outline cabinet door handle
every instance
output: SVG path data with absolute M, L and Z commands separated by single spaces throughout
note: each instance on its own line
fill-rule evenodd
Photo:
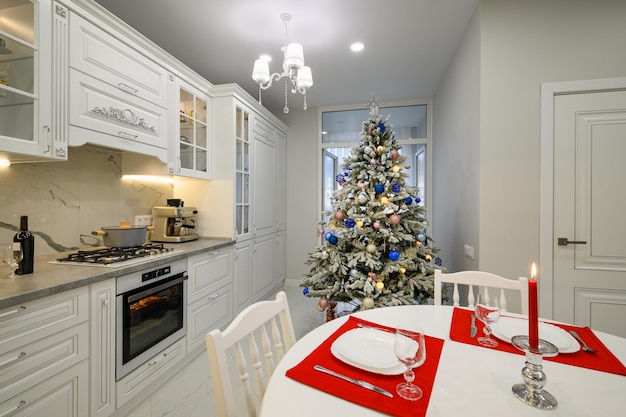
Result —
M 126 92 L 136 95 L 139 90 L 129 86 L 127 84 L 123 83 L 118 83 L 118 88 Z
M 4 318 L 3 317 L 12 315 L 20 312 L 26 309 L 25 305 L 18 308 L 19 309 L 9 311 L 5 313 L 1 314 L 0 313 L 0 318 Z
M 557 241 L 558 245 L 561 246 L 566 246 L 572 244 L 587 244 L 587 242 L 585 241 L 569 241 L 568 238 L 558 238 Z
M 27 355 L 27 353 L 25 352 L 21 352 L 20 354 L 16 356 L 1 363 L 0 364 L 0 368 L 12 362 L 18 361 L 18 360 Z
M 3 413 L 0 417 L 8 416 L 9 415 L 14 411 L 19 409 L 25 405 L 26 405 L 26 401 L 25 400 L 21 400 L 16 406 L 9 410 L 5 413 Z
M 132 139 L 134 140 L 135 139 L 139 136 L 138 135 L 134 135 L 123 131 L 118 131 L 118 136 L 123 138 Z
M 168 353 L 163 353 L 160 357 L 151 362 L 150 362 L 149 366 L 152 366 L 156 365 L 164 359 L 166 358 L 167 354 Z
M 215 294 L 209 297 L 208 296 L 208 301 L 211 301 L 216 299 L 221 296 L 219 292 Z

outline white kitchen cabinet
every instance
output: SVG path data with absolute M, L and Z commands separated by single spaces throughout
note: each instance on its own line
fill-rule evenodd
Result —
M 8 159 L 12 162 L 30 162 L 54 159 L 67 160 L 67 145 L 63 120 L 65 109 L 59 93 L 65 88 L 64 66 L 66 57 L 66 48 L 58 48 L 66 40 L 67 16 L 66 8 L 50 0 L 15 0 L 0 2 L 0 41 L 9 52 L 0 54 L 0 159 Z
M 282 287 L 286 278 L 286 233 L 284 230 L 279 232 L 275 235 L 276 251 L 275 255 L 276 257 L 276 278 L 275 285 L 278 287 Z
M 66 415 L 71 411 L 75 413 L 79 410 L 87 414 L 88 402 L 89 371 L 87 358 L 89 354 L 89 297 L 87 288 L 79 288 L 10 307 L 0 310 L 0 369 L 0 415 L 8 415 L 19 410 L 18 415 L 38 415 L 42 406 L 58 410 L 58 415 Z M 85 389 L 79 389 L 85 398 L 78 398 L 76 388 L 81 384 Z M 70 389 L 66 394 L 58 394 Z
M 36 385 L 14 397 L 0 403 L 0 416 L 25 417 L 76 417 L 89 415 L 89 397 L 88 393 L 89 385 L 88 379 L 89 367 L 87 361 L 82 362 Z
M 90 143 L 125 151 L 154 156 L 166 163 L 168 158 L 168 74 L 165 68 L 128 44 L 120 34 L 114 35 L 103 30 L 94 22 L 88 21 L 73 11 L 70 15 L 69 35 L 69 145 L 76 146 Z
M 268 235 L 260 238 L 254 239 L 253 266 L 254 273 L 252 277 L 253 285 L 253 302 L 267 298 L 276 287 L 276 245 L 274 235 Z
M 233 279 L 234 317 L 246 307 L 252 303 L 253 297 L 252 279 L 253 275 L 253 263 L 252 265 L 254 240 L 246 240 L 235 244 Z
M 274 133 L 263 121 L 260 117 L 255 117 L 254 122 L 254 129 L 252 130 L 253 152 L 252 179 L 252 207 L 255 237 L 267 235 L 276 231 L 276 216 L 275 212 L 276 196 L 276 175 L 275 171 L 277 154 L 276 153 L 276 144 L 274 141 Z
M 277 163 L 275 166 L 275 179 L 276 183 L 275 188 L 275 211 L 276 231 L 284 231 L 286 227 L 286 144 L 287 138 L 285 132 L 278 130 L 275 136 L 276 161 L 282 161 L 282 163 Z
M 90 416 L 95 417 L 103 417 L 111 415 L 115 410 L 115 327 L 116 323 L 115 316 L 116 289 L 115 278 L 90 285 L 91 306 L 90 331 L 91 338 L 90 353 Z
M 152 384 L 158 384 L 168 372 L 178 366 L 186 356 L 186 342 L 185 338 L 181 338 L 148 361 L 127 375 L 116 383 L 116 397 L 117 407 L 121 408 L 138 394 L 144 390 L 149 389 Z
M 170 146 L 170 162 L 168 168 L 169 173 L 189 177 L 205 179 L 210 179 L 210 116 L 211 112 L 210 105 L 210 97 L 198 88 L 170 74 L 170 96 L 174 99 L 170 109 L 170 125 L 172 142 Z
M 193 256 L 188 258 L 188 307 L 187 330 L 187 351 L 191 352 L 197 348 L 205 345 L 205 335 L 214 328 L 222 328 L 232 320 L 233 303 L 232 290 L 233 264 L 233 246 Z

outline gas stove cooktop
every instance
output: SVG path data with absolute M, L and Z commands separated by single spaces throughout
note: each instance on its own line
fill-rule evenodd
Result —
M 120 248 L 110 247 L 105 247 L 87 250 L 80 250 L 65 257 L 49 262 L 54 264 L 58 264 L 82 266 L 93 266 L 114 268 L 126 266 L 147 261 L 156 258 L 169 256 L 183 251 L 165 247 L 163 244 L 148 243 L 140 246 Z

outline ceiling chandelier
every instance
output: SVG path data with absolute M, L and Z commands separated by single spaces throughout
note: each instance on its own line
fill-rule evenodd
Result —
M 284 113 L 289 113 L 288 102 L 288 95 L 289 85 L 291 82 L 291 92 L 294 93 L 298 92 L 304 96 L 304 102 L 303 109 L 307 110 L 306 95 L 307 88 L 313 85 L 312 73 L 310 67 L 304 65 L 303 49 L 301 44 L 295 42 L 287 43 L 287 27 L 292 18 L 291 14 L 287 13 L 282 13 L 280 17 L 284 24 L 285 30 L 285 45 L 281 49 L 284 55 L 283 66 L 283 72 L 270 74 L 269 69 L 269 60 L 261 57 L 255 61 L 252 74 L 252 79 L 259 84 L 259 103 L 262 104 L 262 91 L 272 86 L 273 81 L 285 80 L 285 105 L 283 109 Z

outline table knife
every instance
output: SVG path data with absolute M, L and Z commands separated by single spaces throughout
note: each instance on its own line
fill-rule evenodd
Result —
M 473 313 L 471 316 L 470 333 L 470 337 L 473 338 L 476 336 L 477 332 L 477 328 L 475 323 L 476 317 Z
M 336 377 L 359 386 L 373 391 L 384 395 L 390 398 L 393 398 L 393 395 L 389 392 L 368 382 L 349 377 L 328 369 L 319 365 L 315 365 L 314 368 L 316 370 Z

